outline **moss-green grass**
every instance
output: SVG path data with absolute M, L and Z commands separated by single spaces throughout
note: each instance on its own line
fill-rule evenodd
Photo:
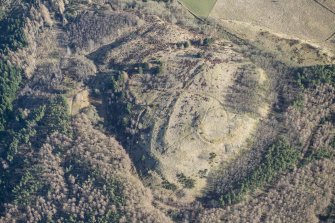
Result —
M 187 8 L 191 13 L 200 18 L 207 18 L 209 15 L 215 4 L 217 0 L 179 0 L 179 2 Z

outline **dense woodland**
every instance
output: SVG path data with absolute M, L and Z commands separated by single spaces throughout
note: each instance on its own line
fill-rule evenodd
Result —
M 97 1 L 93 8 L 105 2 L 108 7 L 120 10 L 111 16 L 98 12 L 98 21 L 102 25 L 91 24 L 94 13 L 81 14 L 80 7 L 76 8 L 77 1 L 69 1 L 68 5 L 62 1 L 18 1 L 20 6 L 9 1 L 4 5 L 0 19 L 0 222 L 171 222 L 246 222 L 258 215 L 265 222 L 274 221 L 276 217 L 259 213 L 269 204 L 283 222 L 302 222 L 305 216 L 304 202 L 314 199 L 321 204 L 327 203 L 326 208 L 314 210 L 320 222 L 331 222 L 335 221 L 334 184 L 325 178 L 333 176 L 335 144 L 334 125 L 335 65 L 319 65 L 300 68 L 286 66 L 250 45 L 247 50 L 258 53 L 259 59 L 250 58 L 274 75 L 286 81 L 275 80 L 276 100 L 273 104 L 273 112 L 260 134 L 275 129 L 274 138 L 253 143 L 251 151 L 233 160 L 223 173 L 215 174 L 213 186 L 191 204 L 165 208 L 162 199 L 144 186 L 141 180 L 147 177 L 137 168 L 139 157 L 135 166 L 132 152 L 126 150 L 127 140 L 132 135 L 128 128 L 132 122 L 130 111 L 134 108 L 131 101 L 126 100 L 126 79 L 134 73 L 159 75 L 163 66 L 161 62 L 130 64 L 111 63 L 112 72 L 92 77 L 66 77 L 66 70 L 47 60 L 36 68 L 33 78 L 28 78 L 22 65 L 17 58 L 33 45 L 32 40 L 39 44 L 40 39 L 28 38 L 29 33 L 34 32 L 41 34 L 51 28 L 45 25 L 37 26 L 35 20 L 43 24 L 42 4 L 49 10 L 52 18 L 60 28 L 68 31 L 70 41 L 77 43 L 70 45 L 73 52 L 91 50 L 106 40 L 100 40 L 100 36 L 119 35 L 110 32 L 121 27 L 119 32 L 130 30 L 140 22 L 130 13 L 147 15 L 158 14 L 162 20 L 175 23 L 199 33 L 212 29 L 211 24 L 194 19 L 174 1 Z M 91 97 L 102 102 L 84 109 L 76 115 L 71 114 L 72 105 L 67 101 L 72 89 L 83 85 L 89 89 Z M 178 174 L 179 182 L 186 188 L 192 188 L 196 182 L 182 174 Z M 232 42 L 249 44 L 228 33 L 218 34 L 215 38 L 230 37 Z M 176 190 L 176 186 L 165 180 L 162 185 L 169 193 Z M 213 42 L 213 38 L 205 38 L 200 46 L 205 48 Z M 317 186 L 321 185 L 314 195 L 307 192 Z M 191 43 L 185 41 L 179 48 L 189 48 Z M 165 10 L 161 13 L 155 12 L 152 5 Z M 91 39 L 80 39 L 84 31 Z M 100 115 L 102 107 L 108 115 Z M 122 10 L 129 14 L 117 14 Z M 43 69 L 45 65 L 54 69 Z M 295 201 L 300 192 L 301 198 Z M 296 210 L 296 215 L 289 211 Z M 45 83 L 51 86 L 40 86 Z

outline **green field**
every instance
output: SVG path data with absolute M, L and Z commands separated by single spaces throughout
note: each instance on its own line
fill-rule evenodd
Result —
M 191 13 L 200 18 L 207 18 L 209 15 L 215 4 L 217 0 L 179 0 L 179 2 L 187 8 Z

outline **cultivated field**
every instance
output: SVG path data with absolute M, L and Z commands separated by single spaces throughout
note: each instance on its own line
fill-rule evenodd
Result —
M 294 1 L 287 0 L 279 1 L 270 1 L 258 0 L 252 1 L 242 0 L 238 1 L 232 0 L 218 0 L 209 17 L 226 20 L 230 20 L 244 22 L 264 27 L 272 30 L 276 32 L 283 33 L 290 36 L 301 38 L 318 42 L 324 41 L 332 35 L 335 31 L 335 14 L 330 9 L 334 9 L 334 3 L 331 1 L 298 0 Z M 324 3 L 324 7 L 319 5 Z

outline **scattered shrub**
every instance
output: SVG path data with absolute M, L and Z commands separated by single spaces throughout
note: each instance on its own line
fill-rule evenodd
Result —
M 195 58 L 203 58 L 204 57 L 204 53 L 200 52 L 199 51 L 196 55 L 195 53 Z
M 191 177 L 187 177 L 182 173 L 180 173 L 176 175 L 177 178 L 179 183 L 183 185 L 185 188 L 189 188 L 190 189 L 194 187 L 195 185 L 195 180 L 190 178 Z
M 175 184 L 171 183 L 165 179 L 163 179 L 162 183 L 162 187 L 169 190 L 175 191 L 177 188 L 177 186 Z
M 203 41 L 203 45 L 206 46 L 208 46 L 214 43 L 214 39 L 212 38 L 205 38 Z

